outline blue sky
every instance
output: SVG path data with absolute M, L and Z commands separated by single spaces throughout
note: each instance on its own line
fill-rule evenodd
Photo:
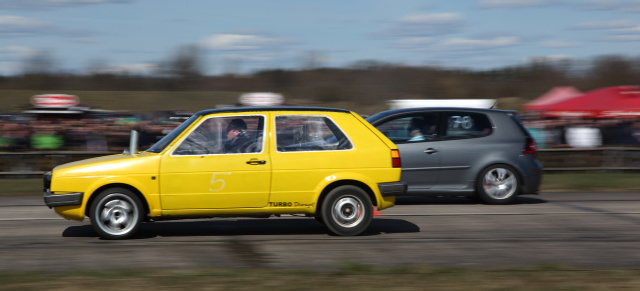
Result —
M 157 64 L 171 58 L 180 47 L 194 45 L 201 49 L 206 72 L 210 74 L 251 72 L 255 70 L 276 68 L 295 69 L 303 68 L 311 59 L 316 64 L 329 67 L 345 67 L 365 59 L 413 66 L 436 65 L 455 68 L 486 69 L 522 64 L 536 58 L 588 60 L 593 57 L 612 54 L 640 58 L 640 0 L 465 0 L 443 1 L 393 0 L 151 0 L 0 0 L 0 75 L 20 74 L 25 60 L 36 54 L 45 52 L 54 59 L 57 69 L 83 74 L 93 64 L 99 63 L 106 69 L 114 71 L 125 70 L 135 73 L 151 73 Z

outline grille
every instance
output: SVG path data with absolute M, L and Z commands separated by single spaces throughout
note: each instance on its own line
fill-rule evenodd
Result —
M 52 174 L 52 172 L 45 172 L 43 175 L 43 188 L 44 192 L 46 192 L 50 189 Z

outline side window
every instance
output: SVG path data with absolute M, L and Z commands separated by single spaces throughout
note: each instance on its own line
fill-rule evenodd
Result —
M 452 139 L 473 138 L 486 136 L 492 133 L 492 126 L 487 116 L 481 113 L 467 112 L 447 112 L 445 115 L 446 125 L 444 137 L 448 139 Z
M 346 135 L 338 127 L 332 120 L 325 116 L 297 116 L 281 115 L 275 117 L 276 144 L 278 152 L 318 151 L 337 150 L 348 150 L 353 148 L 352 144 Z
M 437 113 L 430 112 L 416 115 L 405 116 L 390 120 L 375 127 L 388 137 L 392 141 L 395 143 L 406 143 L 430 141 L 435 139 L 437 135 Z
M 261 152 L 263 147 L 264 123 L 264 116 L 233 116 L 231 117 L 215 117 L 209 118 L 204 121 L 184 139 L 177 149 L 172 153 L 175 155 L 198 155 L 221 154 L 246 153 L 256 153 Z

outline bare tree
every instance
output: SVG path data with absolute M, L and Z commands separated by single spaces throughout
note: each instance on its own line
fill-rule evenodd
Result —
M 592 85 L 595 87 L 613 86 L 622 85 L 637 85 L 639 81 L 637 72 L 634 72 L 633 64 L 632 60 L 616 55 L 609 55 L 596 58 L 593 64 L 589 74 L 592 80 Z
M 184 90 L 195 89 L 202 78 L 203 74 L 203 61 L 204 59 L 201 51 L 196 45 L 186 45 L 178 48 L 174 54 L 170 57 L 168 61 L 164 62 L 160 65 L 161 74 L 169 77 L 173 80 L 167 89 L 178 90 Z
M 23 63 L 23 72 L 25 75 L 36 74 L 53 74 L 55 71 L 55 62 L 52 54 L 48 51 L 38 51 L 25 59 Z

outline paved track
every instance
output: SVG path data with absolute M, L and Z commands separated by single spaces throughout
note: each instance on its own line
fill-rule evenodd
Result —
M 301 217 L 287 217 L 263 219 L 219 219 L 158 222 L 144 224 L 139 238 L 122 241 L 100 240 L 87 222 L 64 221 L 44 205 L 40 197 L 0 197 L 0 270 L 33 270 L 56 271 L 82 269 L 163 268 L 225 268 L 268 267 L 288 269 L 307 269 L 332 270 L 346 263 L 358 263 L 382 267 L 395 267 L 413 265 L 482 267 L 529 266 L 549 263 L 591 268 L 640 268 L 640 193 L 599 192 L 595 193 L 544 193 L 540 195 L 519 197 L 516 205 L 494 206 L 477 204 L 465 198 L 400 198 L 396 207 L 382 211 L 383 216 L 376 216 L 366 235 L 355 237 L 338 237 L 328 235 L 324 227 L 313 219 Z

